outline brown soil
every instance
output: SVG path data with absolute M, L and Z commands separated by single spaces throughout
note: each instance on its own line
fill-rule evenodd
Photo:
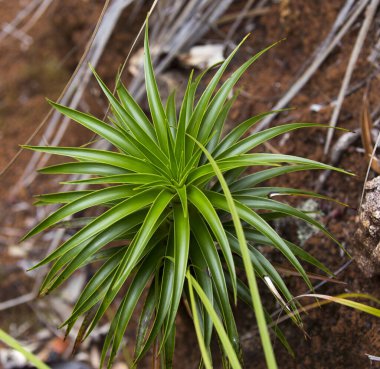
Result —
M 77 63 L 102 7 L 102 1 L 66 0 L 64 4 L 55 1 L 46 15 L 30 32 L 34 42 L 27 50 L 21 50 L 19 42 L 9 38 L 1 43 L 0 72 L 0 139 L 1 145 L 0 168 L 4 167 L 16 153 L 20 144 L 25 142 L 49 109 L 43 97 L 57 98 Z M 274 41 L 287 37 L 285 41 L 261 58 L 239 84 L 242 92 L 231 114 L 231 125 L 259 112 L 269 110 L 292 84 L 315 49 L 323 41 L 343 4 L 343 0 L 323 1 L 283 0 L 271 3 L 269 12 L 257 18 L 246 20 L 233 41 L 238 41 L 254 26 L 253 33 L 234 63 L 235 67 L 248 57 Z M 294 359 L 276 342 L 275 349 L 280 368 L 333 369 L 380 367 L 373 361 L 372 366 L 366 354 L 380 355 L 380 324 L 378 319 L 338 305 L 329 304 L 304 316 L 304 329 L 308 336 L 287 321 L 280 325 L 295 353 Z M 357 23 L 290 105 L 298 108 L 276 118 L 275 124 L 293 121 L 328 122 L 332 112 L 330 102 L 336 99 L 359 28 Z M 357 208 L 360 199 L 367 162 L 361 150 L 361 142 L 356 142 L 345 152 L 339 165 L 357 175 L 353 177 L 333 173 L 322 188 L 322 193 L 349 204 L 349 208 L 339 208 L 334 204 L 321 202 L 325 223 L 343 245 L 349 248 L 356 228 Z M 366 60 L 378 35 L 378 19 L 373 24 L 351 81 L 351 87 L 365 80 L 369 81 L 345 99 L 338 125 L 351 130 L 358 129 L 363 96 L 367 84 L 371 111 L 380 105 L 380 97 L 377 93 L 380 83 L 378 76 L 368 80 L 375 68 Z M 0 210 L 3 224 L 1 229 L 16 228 L 22 232 L 28 228 L 28 219 L 34 215 L 31 207 L 6 217 L 20 200 L 30 202 L 31 195 L 56 186 L 41 176 L 16 199 L 8 199 L 9 190 L 17 181 L 31 155 L 25 152 L 2 180 Z M 0 302 L 27 292 L 32 282 L 14 266 L 21 258 L 9 255 L 7 247 L 17 242 L 16 236 L 0 233 L 0 257 L 2 262 Z M 272 146 L 284 154 L 294 154 L 317 160 L 329 161 L 322 156 L 326 130 L 313 129 L 309 131 L 293 132 L 285 142 L 278 139 L 271 141 Z M 107 83 L 113 84 L 113 77 L 126 54 L 139 26 L 126 30 L 121 20 L 116 32 L 109 42 L 108 49 L 98 68 Z M 379 276 L 367 280 L 353 262 L 338 277 L 347 285 L 325 284 L 317 293 L 335 295 L 345 292 L 368 293 L 380 299 Z M 248 368 L 266 368 L 255 326 L 253 313 L 242 304 L 236 311 Z M 191 323 L 183 312 L 178 321 L 178 348 L 175 367 L 196 368 L 198 353 Z M 304 246 L 334 271 L 347 261 L 336 246 L 324 237 L 316 234 Z M 278 185 L 315 189 L 319 172 L 292 175 L 277 181 Z M 91 137 L 74 125 L 65 137 L 64 144 L 83 144 Z M 20 8 L 18 2 L 5 2 L 0 12 L 0 23 L 10 21 Z M 24 305 L 5 312 L 0 319 L 0 325 L 6 327 L 13 321 L 18 321 L 17 315 L 29 311 Z M 288 277 L 287 281 L 294 296 L 305 292 L 306 287 L 298 277 Z M 101 115 L 103 107 L 89 91 L 84 97 L 93 113 Z M 294 224 L 285 230 L 291 239 L 296 240 Z M 326 106 L 317 113 L 310 111 L 312 103 Z M 204 38 L 215 40 L 221 35 L 211 32 Z M 245 1 L 236 1 L 234 11 L 241 9 Z M 44 245 L 31 252 L 38 258 Z M 273 255 L 274 261 L 285 264 L 277 255 Z M 228 32 L 228 24 L 221 28 L 221 32 Z M 343 133 L 335 131 L 335 140 Z M 88 90 L 94 90 L 95 83 Z M 305 304 L 313 301 L 303 300 Z M 268 297 L 264 291 L 264 300 Z

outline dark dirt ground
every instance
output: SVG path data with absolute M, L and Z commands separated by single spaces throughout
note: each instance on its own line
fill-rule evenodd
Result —
M 27 50 L 21 50 L 19 41 L 9 37 L 0 44 L 0 168 L 4 167 L 16 153 L 19 144 L 24 143 L 40 122 L 49 109 L 43 97 L 57 98 L 74 69 L 103 5 L 101 1 L 67 0 L 55 2 L 46 15 L 30 32 L 34 42 Z M 326 36 L 344 1 L 283 0 L 271 3 L 266 14 L 245 21 L 233 39 L 238 42 L 253 25 L 253 33 L 234 62 L 234 67 L 270 43 L 286 36 L 287 40 L 268 53 L 250 69 L 238 86 L 243 90 L 231 114 L 231 125 L 272 107 L 299 75 L 305 62 Z M 370 362 L 365 354 L 380 356 L 380 324 L 378 319 L 338 305 L 329 305 L 310 311 L 304 318 L 304 328 L 309 337 L 305 338 L 303 332 L 288 322 L 280 324 L 295 353 L 294 359 L 277 343 L 275 347 L 280 369 L 375 368 L 380 366 Z M 53 189 L 57 186 L 39 175 L 29 188 L 24 189 L 14 198 L 9 198 L 9 192 L 17 181 L 30 157 L 30 153 L 24 153 L 1 180 L 0 218 L 3 224 L 0 230 L 0 301 L 4 301 L 30 291 L 33 282 L 15 265 L 22 257 L 9 253 L 9 247 L 17 243 L 19 237 L 27 228 L 34 211 L 31 207 L 15 212 L 15 206 L 22 201 L 30 203 L 31 195 Z M 298 109 L 280 115 L 273 124 L 297 121 L 328 123 L 332 112 L 330 102 L 336 99 L 360 24 L 357 23 L 290 104 Z M 321 202 L 325 223 L 343 245 L 349 248 L 354 241 L 353 235 L 356 229 L 357 207 L 360 199 L 367 163 L 359 140 L 346 150 L 339 165 L 357 175 L 353 177 L 333 173 L 321 189 L 322 193 L 349 204 L 350 208 L 339 208 L 334 204 Z M 371 28 L 351 81 L 351 87 L 365 80 L 369 81 L 345 99 L 338 125 L 351 130 L 358 129 L 363 96 L 367 84 L 371 112 L 380 107 L 379 75 L 367 58 L 376 41 L 380 19 L 379 14 Z M 272 146 L 284 154 L 294 154 L 313 159 L 327 161 L 322 154 L 326 131 L 319 129 L 291 133 L 287 140 L 278 139 L 271 141 Z M 108 83 L 112 84 L 118 67 L 127 53 L 140 24 L 136 24 L 135 29 L 125 29 L 122 18 L 99 65 L 98 71 Z M 345 292 L 367 293 L 380 298 L 379 277 L 365 278 L 353 262 L 338 277 L 345 285 L 329 283 L 320 288 L 317 292 L 334 295 Z M 252 312 L 244 306 L 239 306 L 236 311 L 248 368 L 265 368 Z M 196 368 L 198 354 L 189 317 L 183 312 L 178 319 L 178 348 L 175 367 Z M 334 271 L 348 260 L 331 241 L 317 234 L 308 240 L 305 247 Z M 20 324 L 26 315 L 36 323 L 29 329 L 37 329 L 39 322 L 31 313 L 31 305 L 23 305 L 0 313 L 0 326 L 7 330 L 12 323 Z M 292 175 L 277 181 L 278 185 L 315 189 L 319 173 L 313 172 Z M 63 144 L 83 144 L 92 137 L 74 125 L 66 134 Z M 1 2 L 0 23 L 11 20 L 20 5 L 16 2 Z M 91 92 L 96 88 L 93 80 L 84 100 L 95 115 L 102 115 L 102 106 Z M 287 282 L 294 296 L 305 292 L 306 287 L 298 277 L 288 277 Z M 221 33 L 209 32 L 204 41 L 221 39 L 221 34 L 228 31 L 229 23 L 220 28 Z M 46 245 L 33 245 L 32 256 L 38 259 Z M 311 112 L 311 104 L 326 105 L 318 112 Z M 285 230 L 291 238 L 295 240 L 293 225 Z M 241 9 L 245 1 L 235 1 L 234 11 Z M 272 258 L 279 263 L 284 263 L 276 254 Z M 184 76 L 187 71 L 174 65 Z M 335 140 L 342 133 L 335 132 Z M 148 359 L 145 367 L 151 367 Z M 264 302 L 267 295 L 263 293 Z

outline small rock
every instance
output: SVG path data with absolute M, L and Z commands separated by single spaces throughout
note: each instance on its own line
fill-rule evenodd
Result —
M 314 235 L 319 232 L 319 229 L 315 226 L 305 222 L 305 221 L 296 219 L 297 227 L 297 234 L 300 246 L 302 246 Z M 318 203 L 313 199 L 308 199 L 302 203 L 299 207 L 299 209 L 307 213 L 307 215 L 316 220 L 320 222 L 322 221 L 322 217 L 323 215 L 321 211 Z
M 358 228 L 355 234 L 355 242 L 351 245 L 352 253 L 358 266 L 366 277 L 371 277 L 380 274 L 380 176 L 379 176 L 365 184 L 365 196 L 359 213 L 358 224 Z
M 223 50 L 224 52 L 224 44 L 208 44 L 206 45 L 201 45 L 193 46 L 188 53 L 185 53 L 178 55 L 178 59 L 179 59 L 181 63 L 188 67 L 194 67 L 200 69 L 204 69 L 212 66 L 220 62 L 224 61 Z

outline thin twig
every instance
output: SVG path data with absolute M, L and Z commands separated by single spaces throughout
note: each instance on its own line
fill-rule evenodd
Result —
M 241 19 L 247 18 L 251 18 L 267 14 L 271 11 L 271 7 L 262 7 L 264 8 L 252 9 L 243 13 L 239 12 L 241 11 L 235 13 L 227 14 L 219 19 L 215 24 L 218 26 L 223 25 L 235 20 L 236 18 L 241 17 L 243 18 Z
M 284 108 L 305 85 L 318 69 L 332 51 L 338 44 L 362 12 L 367 4 L 369 0 L 362 0 L 357 3 L 355 9 L 349 18 L 329 44 L 325 46 L 323 50 L 320 50 L 311 64 L 300 77 L 277 103 L 273 108 L 273 110 L 278 110 Z M 267 127 L 272 121 L 275 118 L 276 114 L 272 114 L 254 127 L 253 132 L 259 131 Z M 334 25 L 332 29 L 336 29 Z
M 33 15 L 28 21 L 21 29 L 24 32 L 28 32 L 36 23 L 46 11 L 51 4 L 54 0 L 43 0 L 42 2 Z
M 17 13 L 16 17 L 9 23 L 8 23 L 4 26 L 3 24 L 2 29 L 0 32 L 0 42 L 4 39 L 9 35 L 11 35 L 13 31 L 17 29 L 17 27 L 24 19 L 30 15 L 39 4 L 42 0 L 33 0 L 35 1 L 30 1 L 21 11 Z
M 18 306 L 31 301 L 35 299 L 36 298 L 36 294 L 35 292 L 31 292 L 26 294 L 0 303 L 0 311 L 2 311 Z
M 353 49 L 351 54 L 345 74 L 338 97 L 337 103 L 334 109 L 330 122 L 331 126 L 335 127 L 337 123 L 344 98 L 345 94 L 350 82 L 352 74 L 359 56 L 370 27 L 372 23 L 375 14 L 380 0 L 372 0 L 368 6 L 366 12 L 365 19 L 359 32 Z M 333 129 L 329 129 L 327 132 L 326 140 L 324 148 L 324 154 L 326 155 L 329 150 L 334 131 Z
M 243 20 L 245 16 L 251 7 L 255 0 L 248 0 L 241 11 L 239 13 L 234 22 L 230 28 L 227 35 L 226 39 L 224 40 L 224 44 L 227 45 L 230 43 L 232 37 L 239 26 Z
M 334 38 L 336 34 L 349 16 L 353 6 L 356 0 L 346 0 L 345 4 L 342 7 L 336 18 L 334 23 L 328 34 L 321 44 L 316 48 L 311 56 L 305 64 L 305 66 L 311 64 L 312 60 L 316 58 L 331 42 Z M 300 75 L 306 70 L 301 68 L 299 74 Z
M 333 146 L 332 149 L 331 159 L 330 162 L 333 166 L 338 164 L 343 154 L 360 136 L 360 130 L 353 132 L 348 132 L 340 136 Z M 319 193 L 332 172 L 332 171 L 328 169 L 323 171 L 319 176 L 316 182 L 315 191 Z
M 350 259 L 342 265 L 333 273 L 335 277 L 341 273 L 349 267 L 353 261 L 353 259 Z M 291 317 L 290 314 L 288 314 L 282 317 L 278 317 L 275 322 L 274 322 L 268 325 L 271 327 L 275 326 L 278 324 L 284 321 L 289 319 Z M 317 290 L 325 284 L 329 282 L 327 279 L 313 286 L 313 290 L 309 289 L 305 292 L 302 294 L 307 294 Z M 282 313 L 284 311 L 284 307 L 281 307 L 273 312 L 270 317 L 275 317 Z M 250 332 L 242 336 L 241 340 L 244 341 L 252 338 L 252 332 Z M 255 332 L 257 329 L 257 327 L 255 327 Z M 329 277 L 332 278 L 334 277 Z

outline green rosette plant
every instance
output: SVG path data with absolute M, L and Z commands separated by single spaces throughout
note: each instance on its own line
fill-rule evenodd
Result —
M 324 169 L 344 171 L 312 160 L 296 156 L 250 151 L 273 138 L 296 129 L 327 126 L 310 123 L 292 123 L 274 127 L 246 136 L 255 124 L 272 112 L 257 115 L 239 124 L 225 135 L 223 128 L 236 96 L 231 97 L 231 91 L 246 70 L 264 53 L 276 44 L 271 45 L 253 56 L 219 85 L 225 71 L 241 44 L 220 65 L 202 93 L 196 94 L 204 73 L 195 78 L 190 74 L 184 98 L 177 111 L 175 93 L 171 94 L 164 105 L 160 97 L 152 65 L 146 27 L 144 67 L 147 95 L 150 111 L 149 118 L 118 79 L 115 96 L 94 71 L 94 75 L 110 104 L 112 116 L 105 122 L 85 113 L 51 102 L 55 109 L 109 142 L 116 150 L 97 150 L 85 147 L 48 147 L 26 146 L 33 150 L 72 158 L 74 161 L 39 169 L 44 174 L 85 174 L 88 178 L 68 183 L 86 185 L 88 189 L 40 195 L 36 205 L 60 204 L 59 208 L 43 220 L 24 237 L 29 238 L 51 227 L 59 226 L 65 218 L 92 208 L 98 208 L 97 216 L 73 219 L 81 224 L 79 230 L 33 268 L 53 263 L 41 286 L 40 294 L 44 295 L 57 288 L 77 271 L 90 263 L 94 263 L 97 270 L 83 290 L 70 316 L 63 324 L 69 333 L 78 319 L 84 316 L 77 340 L 77 344 L 89 335 L 115 300 L 120 301 L 104 343 L 100 362 L 111 367 L 138 301 L 144 297 L 137 332 L 135 351 L 135 364 L 154 345 L 164 367 L 171 368 L 175 342 L 175 320 L 181 300 L 186 302 L 192 316 L 204 365 L 209 369 L 212 365 L 210 346 L 214 329 L 219 340 L 224 364 L 238 369 L 243 363 L 233 308 L 239 299 L 253 306 L 268 367 L 277 368 L 267 326 L 270 319 L 261 302 L 256 278 L 261 279 L 296 324 L 301 324 L 295 300 L 276 269 L 258 247 L 264 245 L 276 248 L 304 280 L 308 287 L 312 287 L 302 263 L 309 263 L 330 275 L 329 270 L 305 250 L 286 240 L 271 227 L 271 220 L 282 217 L 296 217 L 316 227 L 330 238 L 336 241 L 324 226 L 304 212 L 274 199 L 274 195 L 297 195 L 325 198 L 315 193 L 299 189 L 264 186 L 265 181 L 291 172 Z M 277 327 L 274 332 L 283 344 L 290 349 L 283 334 Z M 241 279 L 236 272 L 238 268 L 245 271 L 245 278 Z

